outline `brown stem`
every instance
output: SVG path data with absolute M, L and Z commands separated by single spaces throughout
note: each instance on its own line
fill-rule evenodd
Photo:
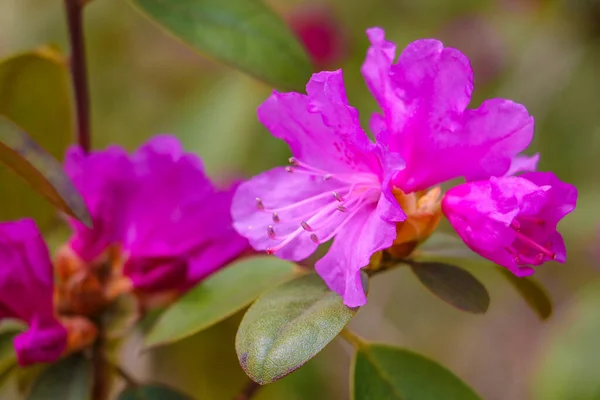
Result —
M 102 327 L 99 324 L 98 337 L 93 348 L 92 360 L 93 372 L 92 400 L 107 400 L 109 395 L 109 389 L 110 385 L 108 372 L 109 366 L 106 361 L 105 354 L 106 351 L 105 346 L 105 339 L 103 335 Z
M 74 95 L 77 126 L 77 140 L 79 144 L 86 153 L 90 151 L 90 123 L 89 94 L 87 78 L 85 50 L 83 26 L 83 9 L 85 2 L 78 0 L 64 0 L 69 36 L 71 51 L 71 55 L 70 59 L 71 65 L 71 73 Z
M 244 386 L 244 387 L 240 393 L 236 396 L 234 400 L 250 400 L 256 393 L 259 389 L 260 389 L 261 385 L 251 380 Z

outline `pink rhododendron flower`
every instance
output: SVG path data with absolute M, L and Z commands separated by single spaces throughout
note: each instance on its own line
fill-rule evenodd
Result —
M 347 53 L 347 42 L 345 32 L 339 21 L 337 21 L 331 10 L 326 7 L 320 6 L 310 6 L 302 8 L 294 8 L 290 14 L 289 20 L 291 27 L 303 44 L 307 52 L 310 56 L 314 64 L 318 67 L 330 66 L 340 61 Z
M 441 42 L 431 39 L 418 40 L 407 46 L 394 64 L 396 49 L 393 43 L 385 40 L 383 29 L 373 28 L 367 31 L 371 44 L 362 72 L 370 90 L 383 110 L 383 115 L 375 114 L 370 121 L 370 126 L 380 142 L 388 146 L 390 151 L 399 153 L 406 163 L 406 168 L 396 175 L 393 184 L 406 193 L 422 190 L 457 177 L 464 177 L 468 180 L 486 179 L 490 176 L 502 176 L 508 171 L 513 158 L 528 146 L 533 136 L 533 119 L 523 106 L 506 99 L 493 99 L 484 101 L 477 109 L 467 109 L 473 89 L 473 73 L 468 59 L 458 50 L 444 47 Z
M 28 330 L 17 335 L 13 341 L 19 365 L 26 366 L 35 363 L 53 362 L 63 354 L 67 345 L 67 330 L 55 317 L 53 307 L 53 272 L 49 253 L 45 243 L 33 220 L 25 219 L 19 221 L 0 223 L 0 293 L 0 319 L 9 318 L 18 319 L 28 324 Z
M 249 239 L 253 247 L 292 260 L 300 260 L 313 252 L 318 244 L 335 238 L 328 254 L 316 263 L 316 269 L 331 288 L 342 295 L 347 306 L 358 306 L 366 302 L 360 283 L 359 270 L 368 264 L 372 254 L 393 244 L 396 224 L 411 218 L 397 206 L 404 196 L 458 177 L 474 180 L 505 175 L 514 163 L 516 171 L 529 168 L 517 155 L 530 144 L 533 133 L 533 120 L 522 105 L 503 99 L 488 100 L 477 109 L 467 109 L 473 88 L 473 78 L 468 59 L 457 50 L 443 47 L 441 42 L 434 40 L 419 40 L 409 45 L 395 62 L 395 45 L 385 40 L 383 29 L 373 28 L 367 31 L 371 44 L 362 71 L 368 87 L 384 112 L 372 116 L 370 126 L 376 137 L 376 144 L 371 143 L 360 127 L 356 110 L 348 105 L 340 71 L 316 73 L 307 85 L 307 95 L 275 92 L 258 110 L 259 119 L 273 135 L 286 141 L 294 154 L 291 167 L 271 170 L 241 185 L 234 198 L 232 210 L 236 230 Z
M 566 251 L 562 237 L 557 231 L 557 223 L 575 208 L 577 191 L 574 186 L 561 182 L 550 172 L 530 172 L 517 177 L 509 176 L 461 184 L 449 190 L 442 201 L 442 210 L 458 234 L 473 251 L 507 268 L 517 276 L 521 277 L 531 275 L 534 271 L 532 267 L 551 260 L 565 262 Z
M 77 221 L 69 220 L 75 231 L 69 243 L 78 255 L 86 261 L 92 261 L 105 251 L 109 245 L 120 245 L 124 261 L 124 274 L 130 278 L 136 289 L 148 292 L 187 288 L 232 260 L 248 248 L 247 240 L 238 235 L 233 228 L 229 211 L 233 190 L 218 190 L 206 175 L 200 159 L 193 154 L 185 153 L 175 136 L 155 136 L 130 156 L 120 148 L 112 146 L 103 151 L 96 151 L 86 156 L 78 146 L 72 147 L 67 154 L 65 168 L 84 198 L 92 215 L 94 227 L 90 230 Z
M 292 150 L 291 166 L 276 168 L 259 175 L 240 185 L 234 196 L 232 210 L 234 225 L 238 232 L 249 239 L 253 247 L 289 260 L 302 260 L 314 252 L 319 244 L 335 239 L 327 254 L 316 263 L 316 269 L 331 289 L 343 296 L 345 304 L 352 307 L 366 304 L 366 298 L 361 284 L 360 269 L 368 264 L 372 254 L 391 245 L 396 235 L 395 223 L 406 218 L 392 195 L 390 181 L 403 166 L 402 160 L 382 146 L 371 142 L 360 126 L 357 111 L 348 104 L 341 71 L 315 73 L 307 85 L 307 94 L 274 92 L 259 108 L 258 117 L 274 136 L 287 142 Z

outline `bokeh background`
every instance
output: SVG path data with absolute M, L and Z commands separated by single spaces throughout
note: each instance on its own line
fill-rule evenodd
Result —
M 578 186 L 580 196 L 577 210 L 560 224 L 569 252 L 567 264 L 551 263 L 537 269 L 536 277 L 546 286 L 555 304 L 555 313 L 547 322 L 541 322 L 496 270 L 484 264 L 463 265 L 488 286 L 493 302 L 488 313 L 482 316 L 467 315 L 441 302 L 423 289 L 409 271 L 397 269 L 372 280 L 369 303 L 350 324 L 364 338 L 405 346 L 442 362 L 489 400 L 583 400 L 600 399 L 600 205 L 600 0 L 543 1 L 539 0 L 332 0 L 328 1 L 272 0 L 270 4 L 304 37 L 320 69 L 343 68 L 350 102 L 360 110 L 365 128 L 368 115 L 377 108 L 358 72 L 368 45 L 364 30 L 371 26 L 381 26 L 400 49 L 415 39 L 433 36 L 462 51 L 471 59 L 475 74 L 475 91 L 472 108 L 487 97 L 506 97 L 525 104 L 536 121 L 536 136 L 528 152 L 542 152 L 540 170 L 552 170 L 562 179 Z M 94 0 L 86 10 L 87 33 L 93 116 L 93 144 L 97 149 L 116 142 L 131 150 L 155 133 L 173 133 L 180 137 L 187 149 L 201 155 L 211 176 L 222 181 L 251 175 L 284 162 L 289 156 L 286 146 L 269 135 L 256 119 L 255 110 L 272 89 L 243 74 L 206 59 L 164 33 L 121 0 Z M 123 359 L 133 376 L 170 383 L 201 399 L 231 399 L 247 379 L 237 364 L 233 342 L 239 315 L 203 333 L 169 347 L 142 354 L 135 333 L 123 347 Z M 50 42 L 67 49 L 62 0 L 0 0 L 0 58 Z M 261 391 L 256 399 L 347 399 L 351 348 L 338 339 L 300 370 Z M 0 397 L 14 399 L 10 386 Z

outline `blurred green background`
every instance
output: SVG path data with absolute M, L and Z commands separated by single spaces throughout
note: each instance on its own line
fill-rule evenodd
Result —
M 359 72 L 368 44 L 364 31 L 371 26 L 381 26 L 400 49 L 417 38 L 434 37 L 462 50 L 471 59 L 475 73 L 475 92 L 472 108 L 488 97 L 506 97 L 525 104 L 536 121 L 536 135 L 529 152 L 542 152 L 540 169 L 554 171 L 560 178 L 578 186 L 580 196 L 577 210 L 560 224 L 569 252 L 567 264 L 547 264 L 537 270 L 536 277 L 547 287 L 555 303 L 555 315 L 543 324 L 494 269 L 479 265 L 464 265 L 487 285 L 493 301 L 488 313 L 482 316 L 468 315 L 452 308 L 427 293 L 407 270 L 394 270 L 372 280 L 369 303 L 350 324 L 354 330 L 366 338 L 405 346 L 442 362 L 489 400 L 583 400 L 600 399 L 600 226 L 600 167 L 600 0 L 543 1 L 539 0 L 329 0 L 315 1 L 281 0 L 269 2 L 285 19 L 297 21 L 308 12 L 310 20 L 320 13 L 327 25 L 340 35 L 339 54 L 329 62 L 328 69 L 343 68 L 350 102 L 360 110 L 364 125 L 376 106 L 365 86 Z M 217 180 L 248 176 L 283 162 L 289 155 L 285 145 L 271 137 L 256 119 L 255 110 L 272 89 L 232 69 L 211 62 L 165 34 L 142 17 L 123 0 L 94 0 L 85 11 L 93 114 L 93 145 L 98 148 L 117 142 L 131 150 L 155 133 L 175 133 L 189 150 L 201 155 L 210 174 Z M 199 399 L 230 399 L 243 387 L 246 378 L 237 363 L 233 343 L 238 316 L 188 340 L 150 353 L 140 353 L 139 339 L 134 334 L 123 347 L 123 359 L 133 376 L 174 384 Z M 51 42 L 66 50 L 65 22 L 61 0 L 0 0 L 0 57 Z M 301 370 L 262 390 L 257 399 L 346 399 L 351 348 L 337 339 Z M 10 386 L 0 398 L 12 399 Z

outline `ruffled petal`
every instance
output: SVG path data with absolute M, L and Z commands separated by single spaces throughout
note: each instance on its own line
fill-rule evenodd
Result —
M 316 270 L 331 289 L 342 296 L 347 307 L 357 307 L 366 304 L 367 300 L 362 283 L 360 270 L 369 264 L 371 256 L 376 252 L 391 246 L 396 236 L 396 230 L 395 223 L 386 222 L 382 219 L 382 215 L 385 211 L 386 205 L 381 201 L 376 209 L 365 208 L 343 227 L 338 234 L 326 255 L 315 264 Z
M 93 222 L 93 228 L 88 228 L 73 218 L 68 218 L 69 223 L 74 231 L 70 241 L 71 247 L 85 261 L 90 262 L 96 258 L 111 244 L 119 241 L 122 237 L 125 221 L 125 216 L 130 203 L 130 198 L 136 190 L 136 184 L 133 173 L 133 167 L 125 150 L 117 146 L 109 146 L 106 150 L 93 152 L 86 155 L 79 146 L 73 146 L 66 152 L 65 165 L 65 170 L 83 197 L 91 214 Z
M 349 105 L 346 97 L 341 70 L 333 72 L 323 72 L 314 74 L 307 86 L 308 96 L 297 93 L 282 93 L 274 92 L 258 109 L 259 120 L 274 136 L 287 142 L 294 156 L 301 161 L 312 166 L 331 172 L 373 171 L 377 173 L 377 161 L 369 152 L 372 145 L 360 126 L 357 111 Z

